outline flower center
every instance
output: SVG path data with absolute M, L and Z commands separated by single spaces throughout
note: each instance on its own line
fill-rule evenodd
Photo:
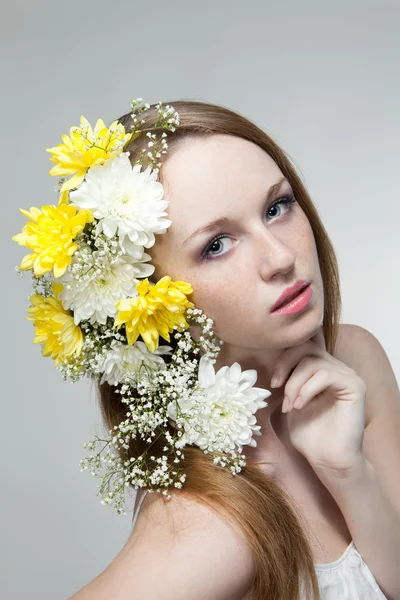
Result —
M 230 416 L 231 416 L 229 411 L 226 409 L 226 405 L 225 407 L 217 402 L 214 404 L 214 408 L 215 412 L 217 412 L 220 417 L 224 418 Z
M 136 195 L 130 194 L 124 190 L 118 190 L 114 193 L 112 202 L 111 213 L 112 215 L 122 217 L 128 216 L 132 218 L 136 215 L 138 206 L 138 200 Z
M 98 289 L 99 288 L 104 293 L 109 290 L 113 292 L 113 286 L 115 283 L 116 279 L 112 270 L 107 270 L 107 272 L 103 272 L 100 276 L 95 278 L 95 283 Z

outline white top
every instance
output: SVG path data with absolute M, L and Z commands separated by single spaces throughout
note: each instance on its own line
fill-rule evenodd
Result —
M 315 568 L 318 579 L 321 597 L 321 600 L 387 600 L 386 596 L 381 591 L 371 571 L 362 558 L 357 549 L 353 539 L 347 548 L 340 558 L 330 563 L 322 564 L 315 564 Z
M 353 540 L 339 559 L 330 563 L 319 564 L 315 563 L 315 568 L 319 584 L 321 600 L 388 600 L 381 591 L 372 573 L 362 558 L 357 549 Z M 148 492 L 145 490 L 140 499 L 132 522 L 132 528 L 134 527 L 142 504 L 145 497 Z

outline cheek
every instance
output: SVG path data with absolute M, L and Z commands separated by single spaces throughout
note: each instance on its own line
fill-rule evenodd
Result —
M 302 213 L 302 217 L 298 219 L 296 223 L 295 234 L 296 246 L 298 249 L 296 254 L 306 260 L 309 259 L 309 260 L 315 255 L 316 257 L 316 247 L 314 235 L 313 231 L 309 222 L 304 213 Z M 293 248 L 294 253 L 297 249 Z
M 193 288 L 193 293 L 191 296 L 191 300 L 195 303 L 197 307 L 201 309 L 211 317 L 210 311 L 211 307 L 215 309 L 220 305 L 227 293 L 222 291 L 222 287 L 208 277 L 207 280 L 202 280 L 202 277 L 192 275 L 192 278 L 188 272 L 188 280 L 191 284 Z
M 155 268 L 154 274 L 151 276 L 151 280 L 155 282 L 167 275 L 171 276 L 172 280 L 176 280 L 178 279 L 185 280 L 184 277 L 174 275 L 178 271 L 175 264 L 174 258 L 170 251 L 167 243 L 164 243 L 164 240 L 158 238 L 163 238 L 160 236 L 156 238 L 156 242 L 154 246 L 150 248 L 146 248 L 145 252 L 151 256 L 151 261 L 149 261 Z
M 242 320 L 245 306 L 248 306 L 242 286 L 238 283 L 240 277 L 229 278 L 225 277 L 222 285 L 220 276 L 213 277 L 208 273 L 207 279 L 199 277 L 192 277 L 191 283 L 194 291 L 190 298 L 193 303 L 199 308 L 209 317 L 213 319 L 215 324 L 214 330 L 218 336 L 220 333 L 224 338 L 231 329 L 237 327 L 238 320 Z
M 306 253 L 307 251 L 309 258 L 314 257 L 314 258 L 318 263 L 318 255 L 317 248 L 314 235 L 310 225 L 307 220 L 307 225 L 305 226 L 306 248 Z

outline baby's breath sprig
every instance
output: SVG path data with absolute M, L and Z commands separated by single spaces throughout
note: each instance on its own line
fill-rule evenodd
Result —
M 32 271 L 32 286 L 35 294 L 39 294 L 45 297 L 49 297 L 53 295 L 52 284 L 53 280 L 47 276 L 43 275 L 38 277 L 34 276 Z
M 83 447 L 93 451 L 98 443 L 104 444 L 100 451 L 80 461 L 81 471 L 90 469 L 93 475 L 101 480 L 98 494 L 103 496 L 102 504 L 113 504 L 118 514 L 124 514 L 124 504 L 125 488 L 131 486 L 135 488 L 144 487 L 163 494 L 168 499 L 172 498 L 168 491 L 171 486 L 177 488 L 182 487 L 186 477 L 180 464 L 184 460 L 182 424 L 175 426 L 168 413 L 169 402 L 189 397 L 199 386 L 197 377 L 200 353 L 214 362 L 222 343 L 215 335 L 212 329 L 213 321 L 198 308 L 188 308 L 187 313 L 188 325 L 198 325 L 202 329 L 198 342 L 193 338 L 188 329 L 176 326 L 172 335 L 176 341 L 176 348 L 165 368 L 158 371 L 149 370 L 139 378 L 135 389 L 126 384 L 115 386 L 115 391 L 128 408 L 125 420 L 109 432 L 112 437 L 108 440 L 103 440 L 96 436 Z M 139 457 L 129 457 L 130 443 L 137 438 L 144 440 L 148 445 Z M 215 463 L 235 464 L 235 471 L 241 468 L 233 454 L 223 457 L 221 453 L 216 453 Z M 164 455 L 157 457 L 152 454 L 153 443 L 162 438 Z
M 168 146 L 166 140 L 167 134 L 163 131 L 160 137 L 156 134 L 151 132 L 158 132 L 158 130 L 164 130 L 175 131 L 176 127 L 180 122 L 179 116 L 176 110 L 169 105 L 163 107 L 161 101 L 156 105 L 158 117 L 154 126 L 148 129 L 140 129 L 140 124 L 146 123 L 143 118 L 139 124 L 137 116 L 148 109 L 150 105 L 146 103 L 142 105 L 142 98 L 132 100 L 131 105 L 132 112 L 131 116 L 133 122 L 131 126 L 132 132 L 132 140 L 141 133 L 145 132 L 149 140 L 147 144 L 147 148 L 143 148 L 137 162 L 142 165 L 146 158 L 148 164 L 156 174 L 162 164 L 158 159 L 167 152 Z
M 61 188 L 68 178 L 66 176 L 58 179 L 56 184 L 53 189 L 59 197 L 60 193 Z
M 144 112 L 150 108 L 150 104 L 144 102 L 142 98 L 131 99 L 131 115 L 133 123 L 131 126 L 132 130 L 135 131 L 135 125 L 137 121 L 137 116 Z
M 66 361 L 59 363 L 56 368 L 60 371 L 64 380 L 74 383 L 85 377 L 95 380 L 101 379 L 103 362 L 114 341 L 126 344 L 126 336 L 122 327 L 118 332 L 113 326 L 113 319 L 108 318 L 106 324 L 94 323 L 90 323 L 90 321 L 83 321 L 80 325 L 84 338 L 82 349 L 80 355 L 71 357 Z

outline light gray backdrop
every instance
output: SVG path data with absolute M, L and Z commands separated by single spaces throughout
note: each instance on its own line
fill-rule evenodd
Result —
M 130 109 L 130 98 L 142 97 L 148 103 L 183 98 L 205 100 L 223 104 L 247 115 L 272 134 L 295 161 L 330 233 L 339 257 L 344 305 L 343 322 L 359 324 L 373 332 L 385 348 L 398 378 L 400 374 L 400 353 L 398 345 L 400 276 L 399 269 L 399 140 L 400 136 L 399 33 L 400 2 L 342 0 L 333 2 L 251 0 L 143 2 L 69 0 L 65 2 L 16 0 L 1 9 L 1 138 L 2 292 L 1 524 L 1 597 L 8 600 L 63 600 L 97 576 L 120 551 L 130 532 L 131 516 L 117 516 L 110 507 L 103 507 L 96 493 L 98 480 L 78 469 L 79 460 L 86 454 L 82 444 L 90 439 L 100 421 L 90 383 L 65 384 L 49 358 L 41 358 L 40 347 L 32 344 L 34 326 L 25 319 L 31 291 L 30 274 L 20 280 L 13 270 L 27 252 L 10 239 L 27 221 L 17 209 L 56 202 L 53 187 L 58 179 L 47 174 L 52 165 L 45 149 L 61 142 L 61 135 L 77 124 L 82 113 L 92 124 L 99 116 L 108 123 Z

